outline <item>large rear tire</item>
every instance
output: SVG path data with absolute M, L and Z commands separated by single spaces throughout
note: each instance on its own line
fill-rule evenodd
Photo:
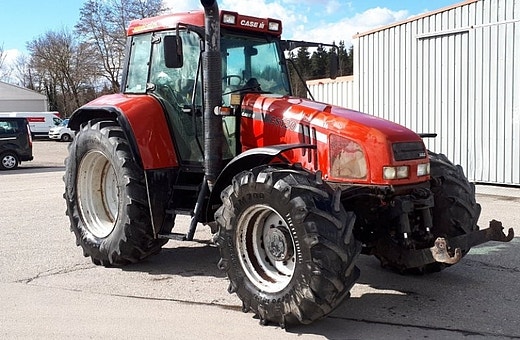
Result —
M 77 244 L 82 247 L 85 257 L 90 256 L 95 264 L 109 266 L 119 266 L 137 262 L 159 251 L 166 240 L 155 239 L 151 225 L 150 213 L 144 178 L 144 171 L 135 161 L 131 154 L 129 145 L 120 127 L 113 121 L 88 122 L 69 146 L 69 156 L 66 160 L 65 185 L 64 197 L 67 202 L 67 214 L 70 220 L 72 230 L 76 236 Z
M 474 184 L 468 181 L 461 166 L 455 165 L 443 154 L 437 154 L 429 151 L 431 174 L 431 190 L 434 194 L 433 223 L 432 232 L 435 238 L 439 237 L 443 237 L 447 239 L 480 230 L 477 224 L 481 211 L 481 206 L 476 201 Z M 437 272 L 451 265 L 440 263 L 433 263 L 424 268 L 424 272 Z M 466 255 L 470 249 L 461 249 L 462 256 Z
M 430 166 L 431 172 L 430 189 L 434 196 L 434 206 L 431 211 L 433 225 L 431 231 L 434 240 L 439 237 L 447 239 L 477 231 L 479 228 L 477 224 L 481 209 L 475 198 L 475 189 L 474 184 L 470 183 L 464 174 L 462 167 L 459 165 L 454 165 L 444 154 L 437 154 L 429 151 Z M 391 268 L 402 273 L 425 274 L 440 271 L 450 266 L 449 264 L 441 263 L 436 262 L 418 267 L 406 268 L 398 260 L 395 256 L 387 256 L 388 247 L 384 247 L 383 250 L 376 249 L 375 254 L 381 262 L 383 266 Z M 462 257 L 471 249 L 461 249 Z M 424 248 L 424 242 L 420 241 Z M 390 240 L 389 242 L 393 242 L 389 236 Z
M 283 327 L 288 324 L 309 323 L 326 315 L 341 303 L 360 274 L 353 262 L 361 250 L 360 244 L 353 238 L 354 214 L 346 212 L 341 204 L 337 204 L 335 210 L 332 190 L 326 184 L 318 183 L 314 176 L 300 170 L 261 167 L 235 175 L 232 184 L 223 191 L 221 196 L 223 204 L 215 214 L 219 227 L 218 244 L 221 256 L 219 267 L 226 271 L 230 281 L 229 292 L 236 293 L 242 301 L 244 312 L 251 310 L 258 315 L 262 324 L 272 322 Z

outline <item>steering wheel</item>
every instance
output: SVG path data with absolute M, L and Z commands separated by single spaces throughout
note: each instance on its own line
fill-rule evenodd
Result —
M 243 83 L 243 79 L 241 76 L 237 75 L 229 75 L 222 77 L 222 80 L 226 82 L 227 85 L 238 86 Z M 231 84 L 231 79 L 238 79 L 238 84 Z

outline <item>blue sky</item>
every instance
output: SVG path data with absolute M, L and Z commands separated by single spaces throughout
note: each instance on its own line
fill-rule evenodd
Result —
M 290 39 L 330 42 L 344 40 L 348 44 L 355 33 L 362 32 L 429 11 L 434 10 L 460 2 L 462 0 L 358 0 L 219 0 L 219 9 L 230 9 L 244 14 L 282 19 L 284 24 L 284 37 Z M 0 0 L 0 46 L 9 53 L 9 59 L 20 53 L 26 53 L 26 43 L 51 30 L 55 31 L 63 29 L 73 30 L 75 24 L 79 19 L 79 11 L 83 4 L 84 0 L 25 0 L 21 1 L 9 0 Z M 164 0 L 165 4 L 174 11 L 183 11 L 200 8 L 200 0 Z

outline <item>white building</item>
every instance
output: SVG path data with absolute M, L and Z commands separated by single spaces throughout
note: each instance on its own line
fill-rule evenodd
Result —
M 417 132 L 437 132 L 438 138 L 426 140 L 427 147 L 433 151 L 444 153 L 455 162 L 462 165 L 469 179 L 476 182 L 512 185 L 520 185 L 520 0 L 468 0 L 461 3 L 356 36 L 354 48 L 354 77 L 332 82 L 323 80 L 308 82 L 316 100 L 344 106 L 391 120 L 406 126 Z
M 37 112 L 48 111 L 48 101 L 46 96 L 34 91 L 3 82 L 0 81 L 0 112 Z

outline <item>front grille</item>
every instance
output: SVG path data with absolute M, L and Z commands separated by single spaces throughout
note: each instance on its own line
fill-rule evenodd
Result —
M 426 158 L 427 154 L 422 142 L 404 142 L 400 143 L 394 143 L 392 146 L 395 161 L 402 161 L 409 160 Z

